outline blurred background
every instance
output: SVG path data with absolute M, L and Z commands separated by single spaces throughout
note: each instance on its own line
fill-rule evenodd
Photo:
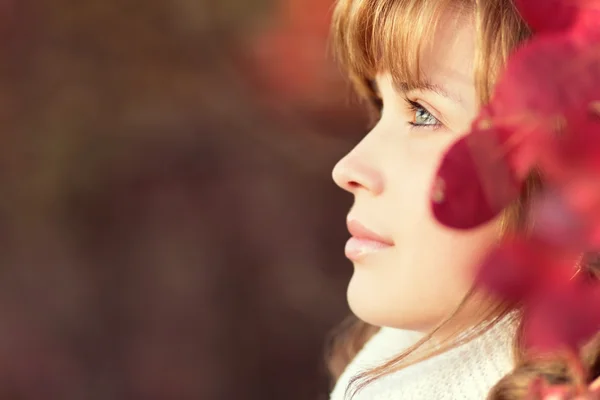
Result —
M 0 5 L 0 319 L 0 400 L 140 399 L 264 400 L 326 399 L 329 388 L 323 359 L 325 335 L 348 314 L 344 292 L 352 269 L 343 255 L 345 220 L 352 198 L 333 185 L 329 174 L 335 162 L 359 140 L 366 121 L 351 97 L 349 87 L 327 53 L 327 32 L 333 0 L 1 0 Z

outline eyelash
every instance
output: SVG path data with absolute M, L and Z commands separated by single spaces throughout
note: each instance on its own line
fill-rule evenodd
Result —
M 426 108 L 419 103 L 411 100 L 405 97 L 404 99 L 406 102 L 410 111 L 416 113 L 422 110 L 437 122 L 433 124 L 420 124 L 410 121 L 408 123 L 412 129 L 428 129 L 433 130 L 438 129 L 443 126 L 438 119 Z
M 415 113 L 422 110 L 428 114 L 438 122 L 435 124 L 418 124 L 411 121 L 408 122 L 410 129 L 424 129 L 435 130 L 441 128 L 443 125 L 428 109 L 424 107 L 419 103 L 404 97 L 404 99 L 410 112 L 414 112 Z M 373 96 L 371 99 L 371 103 L 377 111 L 379 116 L 372 121 L 371 125 L 375 125 L 382 111 L 383 107 L 383 101 L 377 96 Z

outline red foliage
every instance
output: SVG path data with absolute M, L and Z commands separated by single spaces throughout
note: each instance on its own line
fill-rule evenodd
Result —
M 455 143 L 446 154 L 439 169 L 433 195 L 433 213 L 438 219 L 448 226 L 459 229 L 469 229 L 485 223 L 497 215 L 511 202 L 518 196 L 522 182 L 506 160 L 509 155 L 505 151 L 506 140 L 510 137 L 509 132 L 499 129 L 490 128 L 487 124 L 490 118 L 487 113 L 475 121 L 472 132 Z
M 514 53 L 498 83 L 490 103 L 473 125 L 471 133 L 456 143 L 447 153 L 440 167 L 434 193 L 433 211 L 440 221 L 451 227 L 462 229 L 472 228 L 490 220 L 519 195 L 518 189 L 534 166 L 540 168 L 548 181 L 563 183 L 586 169 L 600 174 L 600 113 L 598 101 L 600 90 L 600 47 L 581 45 L 570 37 L 545 36 L 530 42 Z
M 545 242 L 538 240 L 516 236 L 504 240 L 502 244 L 490 252 L 480 266 L 476 280 L 477 284 L 485 288 L 496 295 L 511 302 L 522 302 L 527 300 L 545 287 L 549 281 L 557 280 L 556 272 L 561 271 L 563 260 L 576 259 L 560 253 L 557 249 Z M 555 274 L 549 273 L 554 270 Z
M 566 348 L 576 352 L 578 348 L 594 336 L 600 329 L 600 287 L 596 285 L 591 285 L 581 279 L 567 279 L 556 277 L 551 280 L 546 280 L 543 290 L 538 290 L 535 295 L 528 301 L 524 311 L 524 342 L 530 350 L 538 352 L 552 352 L 561 348 Z
M 596 176 L 574 176 L 571 181 L 552 191 L 548 190 L 537 202 L 536 206 L 532 209 L 533 218 L 536 222 L 534 229 L 535 234 L 556 245 L 566 248 L 598 251 L 600 247 L 600 191 L 600 182 Z
M 578 12 L 577 4 L 571 0 L 516 0 L 515 2 L 518 7 L 521 14 L 534 31 L 539 32 L 549 32 L 564 31 L 571 28 L 574 24 L 577 18 Z
M 508 238 L 483 261 L 476 282 L 503 299 L 523 304 L 525 342 L 536 351 L 550 352 L 565 348 L 574 351 L 600 330 L 600 285 L 573 279 L 575 261 L 581 253 L 600 249 L 600 119 L 600 0 L 518 0 L 516 5 L 537 35 L 514 52 L 498 82 L 491 100 L 474 123 L 471 132 L 452 146 L 442 161 L 432 191 L 432 209 L 438 220 L 448 226 L 459 229 L 469 229 L 490 221 L 518 196 L 527 177 L 535 167 L 544 178 L 545 188 L 528 206 L 528 214 L 535 222 L 533 232 Z
M 533 30 L 536 34 L 557 33 L 567 33 L 581 38 L 585 36 L 589 37 L 597 35 L 599 31 L 598 18 L 600 11 L 597 0 L 514 0 L 522 16 Z

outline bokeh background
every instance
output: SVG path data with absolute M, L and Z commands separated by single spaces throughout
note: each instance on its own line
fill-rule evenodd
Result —
M 325 335 L 348 314 L 344 292 L 352 269 L 342 254 L 347 235 L 344 222 L 352 198 L 333 185 L 329 174 L 335 162 L 359 140 L 366 122 L 326 47 L 332 0 L 4 0 L 0 1 L 0 400 L 241 399 L 327 399 L 328 384 L 323 358 Z

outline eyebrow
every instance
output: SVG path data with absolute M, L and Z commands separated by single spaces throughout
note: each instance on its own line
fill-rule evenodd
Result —
M 463 99 L 458 95 L 447 90 L 444 86 L 432 83 L 428 81 L 424 81 L 419 83 L 416 85 L 409 85 L 405 82 L 399 83 L 394 83 L 395 89 L 403 93 L 406 93 L 412 90 L 417 90 L 428 91 L 439 95 L 459 104 L 463 104 Z

